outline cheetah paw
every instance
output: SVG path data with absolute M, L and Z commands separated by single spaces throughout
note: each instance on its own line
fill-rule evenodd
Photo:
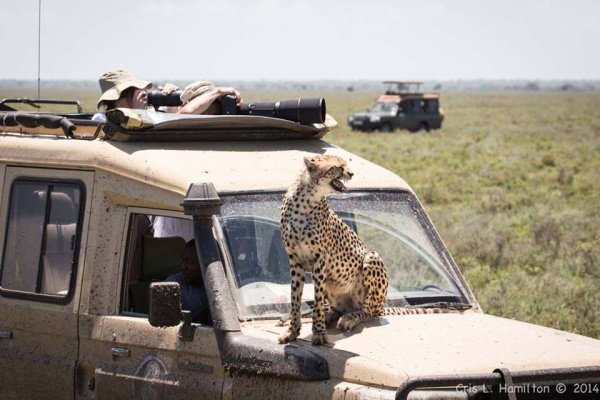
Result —
M 291 342 L 296 340 L 296 339 L 299 335 L 299 333 L 294 332 L 290 329 L 287 330 L 287 331 L 283 333 L 279 336 L 278 341 L 281 344 L 283 344 Z
M 352 318 L 346 316 L 342 316 L 339 320 L 337 326 L 338 329 L 345 331 L 350 331 L 360 322 Z
M 329 342 L 328 336 L 326 332 L 321 332 L 323 333 L 313 333 L 312 338 L 312 344 L 315 345 L 319 345 L 324 344 Z

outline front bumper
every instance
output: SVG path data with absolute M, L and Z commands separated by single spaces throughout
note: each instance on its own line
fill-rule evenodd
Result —
M 444 392 L 455 395 L 456 399 L 466 394 L 468 398 L 483 399 L 504 397 L 511 399 L 516 397 L 530 399 L 564 398 L 573 399 L 595 399 L 600 398 L 600 366 L 581 367 L 510 372 L 508 369 L 497 369 L 488 374 L 463 374 L 413 377 L 401 384 L 396 393 L 395 400 L 430 398 L 437 398 L 443 391 L 433 390 L 421 391 L 420 389 L 446 388 Z
M 379 128 L 381 124 L 381 122 L 377 122 L 377 123 L 372 122 L 368 119 L 353 119 L 355 120 L 350 120 L 348 121 L 348 125 L 353 129 L 365 131 L 370 131 L 375 130 Z

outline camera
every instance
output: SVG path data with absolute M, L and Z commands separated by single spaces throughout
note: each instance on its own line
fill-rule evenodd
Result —
M 221 99 L 222 115 L 250 115 L 261 116 L 284 119 L 305 124 L 324 123 L 326 114 L 326 107 L 324 98 L 301 98 L 289 100 L 283 100 L 275 102 L 261 102 L 243 103 L 238 106 L 236 96 L 227 95 Z
M 289 100 L 283 100 L 275 102 L 259 102 L 243 103 L 237 106 L 237 97 L 230 95 L 226 95 L 220 99 L 222 115 L 247 115 L 262 116 L 287 120 L 304 124 L 324 123 L 326 115 L 326 106 L 324 98 L 301 98 Z M 155 90 L 148 92 L 147 97 L 148 104 L 157 109 L 162 106 L 172 107 L 183 105 L 180 96 L 182 91 L 175 91 L 169 95 L 165 95 L 159 91 Z

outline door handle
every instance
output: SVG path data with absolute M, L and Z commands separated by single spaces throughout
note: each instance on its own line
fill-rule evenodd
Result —
M 6 330 L 0 330 L 0 339 L 11 339 L 13 338 L 13 334 L 12 331 Z
M 111 348 L 111 352 L 113 357 L 126 357 L 126 358 L 130 357 L 131 352 L 129 348 L 121 347 L 116 347 L 116 346 Z

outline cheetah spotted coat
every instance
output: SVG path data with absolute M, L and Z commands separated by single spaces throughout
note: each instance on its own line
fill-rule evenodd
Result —
M 436 309 L 402 308 L 384 308 L 387 293 L 388 282 L 385 264 L 377 253 L 366 248 L 356 233 L 339 218 L 329 207 L 325 196 L 333 192 L 343 192 L 347 190 L 342 181 L 349 181 L 353 175 L 344 160 L 336 156 L 324 155 L 304 159 L 306 168 L 295 183 L 288 190 L 283 200 L 280 217 L 280 228 L 283 241 L 290 260 L 291 298 L 290 327 L 279 337 L 280 344 L 294 341 L 301 331 L 301 303 L 306 271 L 311 271 L 314 284 L 314 305 L 312 317 L 312 343 L 316 345 L 328 342 L 326 327 L 330 322 L 338 321 L 337 328 L 344 330 L 350 330 L 359 323 L 379 316 L 444 312 Z M 326 301 L 330 308 L 325 312 Z

